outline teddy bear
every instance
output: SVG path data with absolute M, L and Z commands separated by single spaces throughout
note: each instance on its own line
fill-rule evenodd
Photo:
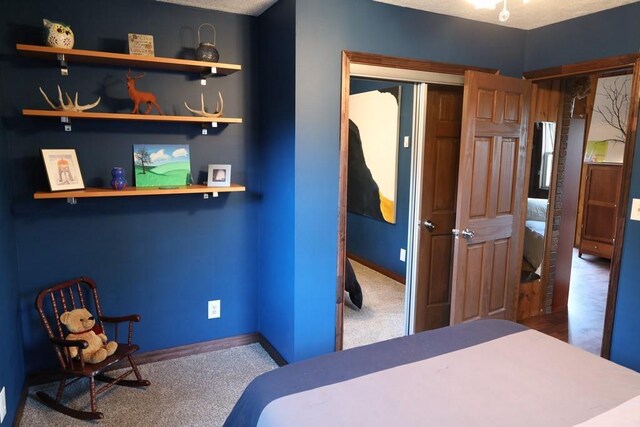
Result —
M 86 308 L 79 308 L 64 313 L 60 316 L 60 320 L 70 332 L 66 337 L 67 340 L 86 340 L 89 346 L 83 350 L 83 358 L 85 362 L 96 364 L 102 362 L 116 351 L 118 344 L 113 341 L 109 342 L 101 327 L 97 325 L 94 317 Z M 70 346 L 69 351 L 72 358 L 78 356 L 78 349 Z

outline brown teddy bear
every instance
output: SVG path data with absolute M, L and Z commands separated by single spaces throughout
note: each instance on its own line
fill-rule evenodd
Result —
M 96 364 L 102 362 L 116 351 L 118 344 L 113 341 L 109 342 L 101 327 L 96 325 L 95 319 L 91 313 L 84 308 L 80 308 L 64 313 L 60 316 L 60 320 L 70 332 L 66 337 L 67 340 L 84 340 L 88 342 L 88 347 L 83 350 L 83 357 L 85 362 Z M 72 358 L 77 356 L 79 350 L 75 347 L 70 347 L 70 355 Z

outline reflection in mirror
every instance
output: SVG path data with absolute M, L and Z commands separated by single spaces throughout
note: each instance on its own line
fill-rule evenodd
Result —
M 622 163 L 626 138 L 628 107 L 631 85 L 631 74 L 624 75 L 601 77 L 597 79 L 597 85 L 593 108 L 593 113 L 588 132 L 587 145 L 585 152 L 585 161 L 597 163 L 601 162 L 616 163 Z
M 556 128 L 556 124 L 552 122 L 536 122 L 534 128 L 531 170 L 530 174 L 525 226 L 523 259 L 521 272 L 520 299 L 518 311 L 518 320 L 538 315 L 542 308 L 540 295 L 541 286 L 542 263 L 544 255 L 548 202 L 553 166 L 553 154 Z
M 410 150 L 400 150 L 402 143 L 400 135 L 410 135 L 413 128 L 413 84 L 379 79 L 350 77 L 347 194 L 347 209 L 346 244 L 347 256 L 345 290 L 349 293 L 345 298 L 343 325 L 343 350 L 404 335 L 406 263 L 397 256 L 398 249 L 405 247 L 408 235 L 409 193 L 411 166 Z

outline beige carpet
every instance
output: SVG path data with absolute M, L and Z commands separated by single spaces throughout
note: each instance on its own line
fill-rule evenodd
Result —
M 97 423 L 102 426 L 221 426 L 247 384 L 259 374 L 278 367 L 258 343 L 183 358 L 141 365 L 140 369 L 143 377 L 152 383 L 148 389 L 135 389 L 116 386 L 98 397 L 98 410 L 104 412 L 105 418 Z M 36 390 L 45 389 L 54 397 L 58 383 L 30 388 L 20 426 L 87 426 L 93 423 L 80 421 L 51 410 L 40 403 L 35 396 Z M 71 396 L 71 403 L 65 402 L 76 409 L 90 410 L 86 380 L 81 380 L 68 389 Z
M 363 290 L 363 306 L 360 311 L 352 304 L 347 294 L 345 294 L 343 348 L 348 349 L 405 335 L 404 334 L 404 312 L 405 290 L 404 285 L 356 262 L 351 260 L 357 278 Z

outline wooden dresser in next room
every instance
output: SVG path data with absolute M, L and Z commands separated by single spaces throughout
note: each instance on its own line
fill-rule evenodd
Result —
M 585 163 L 585 188 L 582 209 L 583 214 L 580 245 L 579 246 L 579 257 L 584 253 L 599 256 L 608 259 L 612 258 L 615 235 L 617 214 L 621 181 L 622 163 Z

